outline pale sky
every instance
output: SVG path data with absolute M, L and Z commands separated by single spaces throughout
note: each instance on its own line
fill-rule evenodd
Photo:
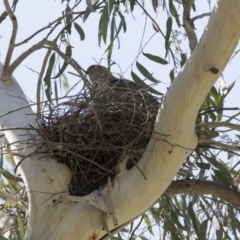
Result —
M 61 12 L 65 9 L 65 4 L 59 4 L 62 1 L 26 0 L 18 3 L 16 13 L 18 20 L 18 26 L 17 43 L 25 39 L 39 29 L 45 26 L 50 22 L 61 16 Z M 134 61 L 139 51 L 141 39 L 142 39 L 145 22 L 145 18 L 140 9 L 133 14 L 125 14 L 127 23 L 127 31 L 125 34 L 121 33 L 120 49 L 118 49 L 118 43 L 115 41 L 115 48 L 112 58 L 120 67 L 114 66 L 111 70 L 116 73 L 124 73 L 125 78 L 131 79 L 130 71 L 131 65 Z M 97 39 L 98 31 L 98 25 L 100 14 L 96 13 L 90 15 L 84 24 L 81 18 L 76 21 L 84 29 L 86 38 L 85 41 L 81 41 L 78 35 L 74 29 L 70 39 L 70 44 L 74 46 L 73 53 L 73 58 L 85 69 L 90 65 L 95 64 L 95 59 L 98 63 L 102 58 L 106 58 L 105 50 L 107 46 L 103 42 L 99 48 Z M 18 80 L 26 95 L 35 101 L 36 84 L 38 75 L 27 68 L 28 67 L 39 72 L 46 50 L 39 50 L 33 54 L 21 64 L 14 73 L 15 78 Z M 169 83 L 169 72 L 172 68 L 172 58 L 167 58 L 170 63 L 168 66 L 160 65 L 149 60 L 140 54 L 139 58 L 139 62 L 145 66 L 151 72 L 153 72 L 155 77 L 165 83 Z M 0 26 L 0 61 L 4 61 L 11 32 L 11 23 L 8 18 Z M 164 58 L 165 54 L 164 41 L 159 33 L 153 37 L 144 50 L 145 52 L 160 56 Z M 238 55 L 227 67 L 224 73 L 224 77 L 228 85 L 239 77 L 239 59 Z M 48 30 L 37 36 L 28 43 L 16 48 L 13 55 L 13 60 L 32 45 L 43 38 Z M 237 90 L 239 88 L 235 86 L 234 93 L 227 99 L 231 102 L 226 102 L 230 106 L 239 106 L 240 102 L 240 97 Z M 193 12 L 192 17 L 209 11 L 207 1 L 199 0 L 195 2 L 199 6 L 197 12 Z M 208 17 L 195 21 L 196 32 L 197 32 L 199 39 L 208 19 Z M 165 34 L 165 23 L 167 14 L 162 12 L 161 7 L 156 20 Z M 144 36 L 143 45 L 148 41 L 154 32 L 151 25 L 151 21 L 148 19 L 146 31 Z M 158 84 L 157 89 L 165 94 L 168 85 L 162 84 Z M 146 8 L 153 17 L 153 11 L 151 5 L 151 1 L 146 1 Z M 72 86 L 78 79 L 68 74 L 69 80 Z M 2 1 L 0 1 L 0 13 L 5 9 Z M 85 9 L 85 4 L 80 5 L 77 11 L 81 11 Z M 188 43 L 186 39 L 183 49 L 188 51 Z M 106 61 L 103 59 L 101 63 L 106 66 Z M 134 72 L 139 73 L 134 64 Z M 176 23 L 174 28 L 178 30 Z M 65 47 L 61 49 L 65 52 Z
M 26 0 L 20 2 L 17 6 L 16 15 L 18 19 L 18 28 L 17 43 L 25 39 L 37 30 L 45 26 L 50 22 L 61 16 L 61 12 L 65 9 L 65 4 L 60 4 L 61 1 Z M 112 60 L 119 64 L 120 68 L 117 65 L 112 68 L 112 72 L 119 73 L 123 72 L 125 78 L 131 79 L 130 70 L 131 65 L 139 52 L 140 42 L 142 38 L 145 22 L 145 18 L 140 9 L 133 14 L 125 14 L 127 23 L 127 31 L 125 34 L 121 33 L 120 49 L 118 49 L 118 43 L 115 41 L 115 49 L 113 53 Z M 100 49 L 98 45 L 97 37 L 98 33 L 98 25 L 100 14 L 96 13 L 90 15 L 84 24 L 81 18 L 76 21 L 84 29 L 86 38 L 85 41 L 81 41 L 78 35 L 74 29 L 70 39 L 70 44 L 74 46 L 73 53 L 73 58 L 85 69 L 90 65 L 95 64 L 95 59 L 98 63 L 102 58 L 106 58 L 105 50 L 107 46 L 103 42 Z M 37 79 L 38 75 L 27 68 L 28 67 L 39 72 L 46 50 L 38 50 L 22 63 L 14 73 L 15 78 L 19 81 L 26 95 L 34 99 Z M 156 78 L 166 83 L 169 83 L 169 72 L 172 68 L 172 59 L 167 58 L 170 63 L 168 66 L 160 65 L 149 60 L 140 54 L 139 58 L 139 62 L 145 66 L 151 72 L 153 72 Z M 0 26 L 0 61 L 4 61 L 11 31 L 11 24 L 8 18 Z M 164 41 L 160 34 L 156 34 L 147 45 L 143 52 L 145 52 L 160 56 L 164 58 L 165 54 Z M 228 67 L 228 69 L 224 75 L 228 85 L 239 76 L 238 61 L 234 60 Z M 13 59 L 32 45 L 43 38 L 48 31 L 45 31 L 27 43 L 19 47 L 14 50 Z M 160 11 L 157 17 L 157 21 L 161 29 L 165 34 L 165 23 L 167 15 L 165 11 L 163 14 L 160 7 Z M 199 9 L 197 13 L 192 13 L 193 16 L 209 11 L 207 1 L 198 0 Z M 195 22 L 198 36 L 200 37 L 205 26 L 208 18 L 204 18 Z M 143 45 L 147 42 L 154 32 L 151 25 L 151 21 L 148 20 L 147 25 L 146 32 L 144 36 Z M 158 84 L 157 89 L 164 93 L 169 85 Z M 153 16 L 153 12 L 150 1 L 146 3 L 146 8 L 149 9 L 149 13 Z M 77 78 L 70 75 L 68 77 L 72 84 L 76 82 Z M 0 3 L 0 13 L 5 9 L 2 0 Z M 80 5 L 77 11 L 81 11 L 85 9 L 85 4 Z M 188 49 L 188 41 L 185 42 L 183 50 Z M 134 71 L 139 74 L 134 62 Z M 102 60 L 101 64 L 106 65 L 106 61 Z M 61 48 L 63 52 L 66 48 Z M 175 24 L 175 29 L 178 29 Z
M 17 43 L 25 39 L 39 29 L 45 26 L 50 22 L 61 16 L 61 12 L 65 9 L 65 4 L 60 4 L 61 0 L 26 0 L 18 2 L 16 13 L 18 20 L 18 28 Z M 134 16 L 128 14 L 126 18 L 127 24 L 127 32 L 120 34 L 121 41 L 119 50 L 115 41 L 115 49 L 112 58 L 119 65 L 121 69 L 116 66 L 111 69 L 116 73 L 124 72 L 124 78 L 131 79 L 130 71 L 130 67 L 139 52 L 140 43 L 142 38 L 145 22 L 145 17 L 141 10 L 134 12 Z M 98 34 L 98 25 L 100 14 L 96 13 L 91 15 L 84 24 L 81 18 L 76 22 L 84 29 L 86 38 L 85 41 L 81 41 L 74 29 L 70 39 L 70 44 L 74 46 L 73 53 L 73 58 L 85 69 L 90 65 L 95 64 L 94 60 L 99 61 L 107 56 L 104 53 L 107 46 L 102 42 L 101 47 L 98 46 L 97 36 Z M 40 50 L 33 54 L 20 65 L 14 73 L 15 78 L 18 80 L 25 94 L 35 101 L 36 87 L 38 76 L 35 72 L 29 70 L 26 66 L 39 73 L 46 50 Z M 239 85 L 240 67 L 240 58 L 238 54 L 228 65 L 224 73 L 225 80 L 228 85 L 237 79 L 237 82 L 232 92 L 228 97 L 226 102 L 226 106 L 231 107 L 239 107 L 240 103 Z M 151 61 L 140 55 L 139 62 L 145 66 L 151 72 L 153 72 L 155 77 L 165 83 L 170 83 L 169 72 L 172 68 L 172 58 L 169 65 L 170 66 L 160 65 Z M 5 57 L 11 33 L 11 23 L 8 18 L 0 26 L 0 61 L 4 62 Z M 156 34 L 148 44 L 144 51 L 151 54 L 158 55 L 164 58 L 165 54 L 164 41 L 160 34 Z M 28 43 L 16 48 L 13 55 L 13 60 L 35 43 L 43 38 L 48 30 L 37 36 Z M 199 6 L 197 12 L 191 14 L 194 16 L 208 12 L 209 8 L 206 0 L 196 0 L 195 3 Z M 195 26 L 199 39 L 206 25 L 208 18 L 204 18 L 196 21 Z M 165 34 L 165 25 L 167 14 L 160 11 L 156 20 Z M 144 37 L 143 45 L 147 42 L 154 32 L 149 19 Z M 168 85 L 162 84 L 158 84 L 155 88 L 165 94 Z M 146 1 L 146 7 L 152 16 L 153 11 L 151 5 L 151 1 Z M 71 86 L 79 80 L 75 77 L 68 75 Z M 4 10 L 3 1 L 0 1 L 0 15 Z M 77 11 L 81 11 L 85 10 L 85 4 L 80 5 Z M 140 77 L 141 75 L 136 68 L 134 63 L 134 70 Z M 184 48 L 187 49 L 188 44 L 187 39 Z M 106 61 L 102 60 L 102 64 L 106 66 Z M 175 24 L 173 28 L 178 29 Z M 211 1 L 213 6 L 215 1 Z M 65 52 L 65 47 L 61 49 Z M 74 4 L 75 0 L 70 2 Z M 71 68 L 70 71 L 74 72 Z

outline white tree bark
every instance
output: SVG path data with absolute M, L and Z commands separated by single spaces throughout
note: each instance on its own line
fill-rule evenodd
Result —
M 139 164 L 147 179 L 146 181 L 136 167 L 122 172 L 116 178 L 112 186 L 113 197 L 119 226 L 147 210 L 164 191 L 171 182 L 186 158 L 196 146 L 197 140 L 194 130 L 197 113 L 209 90 L 225 67 L 238 42 L 240 35 L 240 0 L 219 0 L 211 15 L 209 22 L 198 45 L 182 71 L 174 81 L 169 89 L 156 121 L 155 132 Z M 102 212 L 93 206 L 82 203 L 63 202 L 54 205 L 53 200 L 59 199 L 59 193 L 66 191 L 71 175 L 70 171 L 64 166 L 52 159 L 29 157 L 22 162 L 19 169 L 27 188 L 29 199 L 29 219 L 26 239 L 41 240 L 57 240 L 66 239 L 70 240 L 81 239 L 99 239 L 107 234 L 102 229 Z M 0 81 L 0 121 L 3 129 L 26 127 L 30 124 L 36 126 L 35 118 L 30 107 L 6 114 L 5 113 L 29 105 L 16 80 L 13 78 L 8 81 Z M 14 144 L 16 153 L 27 155 L 35 150 L 31 145 L 31 139 L 27 130 L 13 130 L 4 131 L 10 143 L 28 140 L 28 144 Z M 108 225 L 110 230 L 115 228 L 109 218 Z M 15 157 L 17 163 L 21 157 Z M 100 191 L 105 194 L 106 188 Z

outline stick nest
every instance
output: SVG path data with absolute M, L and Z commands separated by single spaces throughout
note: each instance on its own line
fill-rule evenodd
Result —
M 109 176 L 113 179 L 119 173 L 119 165 L 128 152 L 140 149 L 145 148 L 150 138 L 158 109 L 160 104 L 160 100 L 151 95 L 146 90 L 118 89 L 110 88 L 103 90 L 83 90 L 77 95 L 71 97 L 68 102 L 58 104 L 54 106 L 52 102 L 46 103 L 42 110 L 42 115 L 40 123 L 40 132 L 44 139 L 43 146 L 48 148 L 52 155 L 57 161 L 66 165 L 71 169 L 73 175 L 69 186 L 70 194 L 78 196 L 83 196 L 88 194 L 106 184 Z M 139 160 L 135 158 L 132 163 L 129 159 L 126 168 L 129 169 Z

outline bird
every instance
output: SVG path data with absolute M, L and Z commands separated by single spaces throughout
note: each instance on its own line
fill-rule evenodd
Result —
M 126 79 L 116 77 L 111 73 L 109 69 L 101 65 L 92 65 L 87 68 L 86 73 L 89 77 L 92 84 L 92 88 L 96 98 L 99 99 L 99 95 L 101 99 L 104 97 L 111 98 L 112 101 L 116 101 L 129 102 L 134 102 L 139 106 L 144 106 L 148 108 L 154 109 L 154 111 L 159 108 L 159 104 L 158 100 L 145 89 L 138 85 L 134 82 Z
M 89 66 L 86 72 L 87 73 L 94 88 L 102 88 L 100 89 L 107 88 L 114 88 L 114 90 L 119 90 L 123 91 L 127 89 L 134 90 L 143 90 L 143 88 L 139 86 L 134 82 L 129 80 L 115 77 L 107 68 L 101 65 L 93 65 Z

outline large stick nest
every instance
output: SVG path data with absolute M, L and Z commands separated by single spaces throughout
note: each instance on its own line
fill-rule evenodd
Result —
M 83 196 L 88 194 L 101 186 L 105 185 L 109 176 L 113 179 L 119 171 L 119 165 L 125 156 L 130 151 L 137 151 L 138 149 L 145 148 L 150 138 L 158 109 L 160 104 L 159 100 L 151 95 L 146 90 L 118 89 L 110 88 L 103 91 L 97 90 L 82 90 L 79 94 L 74 96 L 67 102 L 55 105 L 50 101 L 43 107 L 40 128 L 40 132 L 44 139 L 44 146 L 47 146 L 53 156 L 61 163 L 65 164 L 71 169 L 73 176 L 69 188 L 71 195 Z M 126 168 L 129 169 L 135 165 L 137 159 L 128 162 Z

